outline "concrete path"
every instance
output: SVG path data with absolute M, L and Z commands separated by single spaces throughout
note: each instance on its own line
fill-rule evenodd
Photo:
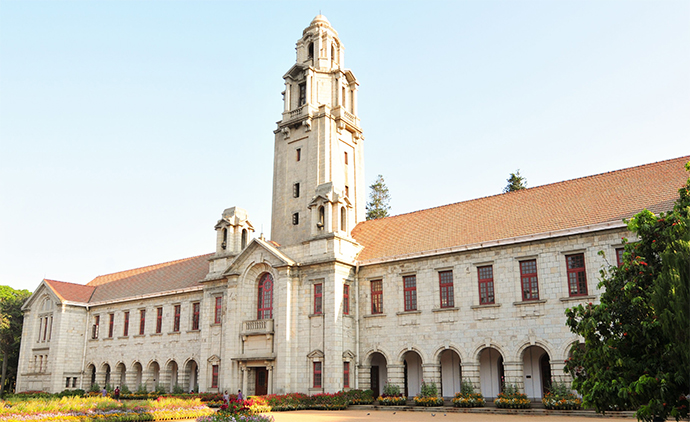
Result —
M 463 413 L 408 411 L 373 410 L 316 411 L 310 410 L 271 413 L 276 422 L 344 422 L 355 421 L 378 422 L 418 422 L 507 422 L 511 421 L 526 422 L 531 421 L 546 422 L 595 422 L 599 417 L 577 416 L 570 416 L 553 414 L 547 415 L 526 414 L 528 415 L 510 414 L 480 413 Z M 606 420 L 631 422 L 636 419 L 613 417 L 605 417 Z

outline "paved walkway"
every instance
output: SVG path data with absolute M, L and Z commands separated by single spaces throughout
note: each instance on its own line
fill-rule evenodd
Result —
M 499 414 L 486 412 L 482 413 L 436 412 L 418 411 L 397 411 L 372 409 L 367 410 L 321 411 L 306 410 L 302 411 L 278 412 L 271 413 L 276 422 L 347 422 L 351 421 L 384 422 L 392 421 L 397 422 L 415 422 L 420 421 L 427 422 L 507 422 L 511 421 L 526 422 L 535 420 L 545 422 L 593 422 L 601 416 L 593 413 L 589 416 L 581 416 L 558 414 Z M 606 417 L 606 420 L 633 422 L 635 418 Z

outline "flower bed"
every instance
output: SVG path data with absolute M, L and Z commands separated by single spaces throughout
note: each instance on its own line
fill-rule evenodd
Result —
M 531 402 L 525 394 L 520 393 L 517 387 L 513 385 L 505 385 L 503 392 L 499 393 L 497 398 L 495 399 L 494 404 L 499 408 L 523 409 L 531 407 Z
M 425 397 L 416 396 L 414 399 L 415 404 L 419 406 L 433 407 L 436 406 L 443 406 L 444 402 L 443 398 L 439 397 Z
M 575 410 L 580 409 L 582 403 L 581 399 L 573 394 L 565 397 L 553 394 L 548 392 L 542 400 L 542 402 L 546 409 L 555 410 Z
M 471 407 L 483 407 L 485 404 L 485 399 L 481 393 L 456 393 L 452 401 L 455 407 L 464 407 L 462 408 Z
M 189 419 L 212 414 L 213 410 L 202 404 L 199 399 L 190 400 L 176 399 L 167 399 L 149 400 L 136 403 L 121 403 L 106 397 L 90 397 L 86 398 L 64 397 L 60 399 L 10 400 L 0 407 L 0 421 L 6 422 L 13 421 L 57 421 L 84 422 L 96 420 L 106 422 L 142 421 L 159 420 Z
M 388 406 L 400 406 L 405 405 L 407 400 L 405 397 L 399 396 L 379 396 L 377 399 L 379 405 Z
M 233 415 L 228 413 L 215 413 L 217 414 L 197 418 L 197 422 L 274 422 L 273 416 L 261 414 L 262 415 L 247 415 L 237 414 Z
M 365 405 L 372 404 L 374 401 L 373 390 L 363 390 L 353 389 L 345 393 L 348 399 L 350 405 Z

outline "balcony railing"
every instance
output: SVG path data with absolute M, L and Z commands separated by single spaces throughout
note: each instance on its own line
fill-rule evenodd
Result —
M 242 326 L 242 335 L 257 334 L 268 334 L 273 333 L 273 319 L 263 319 L 261 320 L 255 320 L 243 321 Z

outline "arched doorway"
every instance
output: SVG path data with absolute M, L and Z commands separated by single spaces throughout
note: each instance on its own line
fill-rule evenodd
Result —
M 134 369 L 135 379 L 134 386 L 138 391 L 141 387 L 143 375 L 143 369 L 141 363 L 137 362 L 136 362 L 132 365 L 133 371 Z
M 185 385 L 187 391 L 196 391 L 198 384 L 198 365 L 194 360 L 190 360 L 185 366 L 185 374 L 188 381 L 186 387 Z
M 404 367 L 404 394 L 406 397 L 415 396 L 419 394 L 421 390 L 421 384 L 423 379 L 422 360 L 418 353 L 414 351 L 408 351 L 403 355 Z
M 126 369 L 125 364 L 121 362 L 116 366 L 115 370 L 116 376 L 115 375 L 115 380 L 116 388 L 118 385 L 121 389 L 125 384 L 126 386 Z
M 479 355 L 480 367 L 480 384 L 482 394 L 487 398 L 495 398 L 502 390 L 504 383 L 504 374 L 503 357 L 497 349 L 489 347 L 482 350 Z
M 149 364 L 148 370 L 149 376 L 146 382 L 147 390 L 150 391 L 154 391 L 160 382 L 160 368 L 159 364 L 155 361 L 154 361 Z
M 455 393 L 461 391 L 461 384 L 462 378 L 461 363 L 459 355 L 453 350 L 448 349 L 442 352 L 440 356 L 441 374 L 441 389 L 443 397 L 453 397 Z
M 178 383 L 178 367 L 177 363 L 173 360 L 168 363 L 167 368 L 167 374 L 169 378 L 169 391 L 172 392 L 177 385 Z
M 523 368 L 525 393 L 529 399 L 541 399 L 549 387 L 551 382 L 550 360 L 547 352 L 542 348 L 538 346 L 528 346 L 523 353 Z
M 91 388 L 96 382 L 96 367 L 92 364 L 90 364 L 87 368 L 87 372 L 89 375 L 89 388 Z
M 371 355 L 370 383 L 370 387 L 374 394 L 374 397 L 378 397 L 382 393 L 383 387 L 387 379 L 387 362 L 383 354 L 376 352 Z
M 111 370 L 110 365 L 106 363 L 106 364 L 103 365 L 104 379 L 104 387 L 109 385 L 111 381 Z

